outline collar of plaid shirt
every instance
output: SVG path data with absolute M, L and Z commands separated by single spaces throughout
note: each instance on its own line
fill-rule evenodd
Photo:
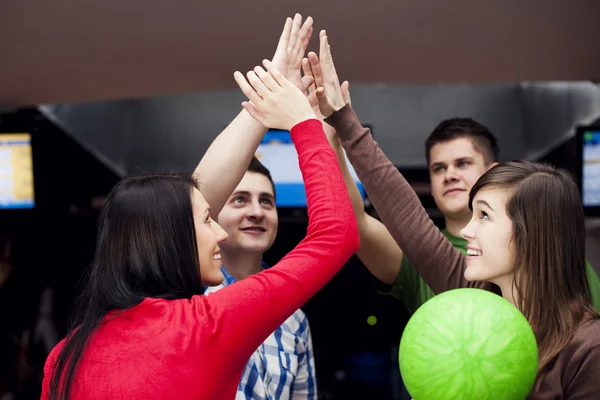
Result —
M 245 367 L 238 388 L 236 400 L 245 399 L 261 400 L 282 399 L 317 399 L 313 351 L 307 317 L 300 309 L 293 314 L 267 338 L 252 355 Z M 222 272 L 225 278 L 223 283 L 216 287 L 207 288 L 205 294 L 209 294 L 226 286 L 236 282 L 235 278 L 222 266 Z M 261 268 L 266 269 L 270 267 L 263 262 Z

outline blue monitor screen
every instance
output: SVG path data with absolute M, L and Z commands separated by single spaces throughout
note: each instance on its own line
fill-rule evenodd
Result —
M 35 204 L 34 191 L 32 154 L 31 137 L 30 133 L 18 133 L 4 134 L 0 134 L 0 209 L 12 209 L 33 208 Z
M 262 164 L 270 170 L 275 185 L 276 193 L 276 202 L 278 207 L 306 207 L 306 195 L 303 181 L 298 161 L 298 157 L 293 143 L 289 131 L 270 129 L 263 139 L 256 152 L 256 156 Z M 363 198 L 365 197 L 365 191 L 349 161 L 346 159 L 347 164 Z
M 591 130 L 583 132 L 583 149 L 582 186 L 582 198 L 584 206 L 600 206 L 600 130 Z

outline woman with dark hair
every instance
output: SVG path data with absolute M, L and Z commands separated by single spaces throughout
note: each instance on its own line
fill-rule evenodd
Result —
M 252 92 L 253 106 L 245 105 L 250 113 L 266 126 L 289 130 L 297 150 L 308 202 L 309 224 L 306 238 L 275 266 L 208 296 L 203 295 L 203 286 L 220 284 L 222 280 L 219 245 L 228 236 L 211 217 L 211 211 L 195 180 L 186 175 L 156 175 L 127 178 L 116 185 L 108 197 L 100 216 L 96 253 L 82 298 L 75 327 L 53 350 L 46 363 L 42 399 L 233 399 L 244 367 L 250 356 L 269 335 L 337 273 L 358 247 L 358 231 L 348 194 L 334 153 L 328 144 L 322 128 L 304 94 L 271 65 L 268 73 L 259 67 L 248 73 L 252 88 L 239 72 L 234 75 L 244 93 Z
M 546 165 L 529 162 L 512 162 L 493 167 L 482 176 L 470 191 L 470 206 L 473 212 L 471 222 L 460 232 L 468 242 L 468 256 L 462 256 L 434 225 L 413 189 L 378 146 L 367 128 L 363 128 L 350 105 L 345 103 L 332 60 L 326 35 L 322 39 L 322 65 L 314 54 L 309 54 L 317 86 L 324 84 L 316 92 L 320 110 L 329 124 L 335 128 L 348 157 L 387 229 L 423 278 L 436 294 L 455 288 L 469 287 L 489 290 L 501 295 L 517 307 L 529 321 L 536 336 L 539 352 L 539 368 L 536 382 L 529 399 L 595 399 L 600 397 L 600 319 L 592 301 L 587 279 L 584 252 L 585 236 L 583 208 L 574 179 L 566 172 Z

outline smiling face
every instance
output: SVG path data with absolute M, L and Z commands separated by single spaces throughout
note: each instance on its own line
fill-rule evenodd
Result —
M 481 176 L 495 164 L 486 165 L 483 155 L 475 149 L 471 139 L 465 137 L 437 143 L 431 149 L 429 159 L 429 166 L 432 194 L 437 206 L 445 216 L 456 219 L 462 218 L 469 219 L 471 212 L 468 206 L 470 189 Z
M 202 284 L 206 286 L 216 286 L 223 282 L 224 277 L 221 271 L 221 261 L 219 244 L 226 240 L 228 236 L 226 232 L 214 221 L 210 217 L 210 210 L 209 206 L 202 195 L 197 189 L 193 189 L 192 194 L 192 202 L 194 223 L 196 232 L 196 239 L 198 251 L 198 258 L 200 266 L 200 273 Z
M 471 220 L 467 226 L 461 230 L 461 234 L 468 242 L 467 248 L 469 255 L 466 259 L 467 263 L 465 278 L 470 281 L 486 281 L 494 283 L 504 288 L 513 281 L 514 272 L 515 246 L 513 239 L 513 223 L 507 214 L 506 207 L 512 195 L 511 191 L 504 189 L 489 187 L 479 190 L 473 200 L 473 211 Z
M 271 247 L 276 237 L 278 226 L 278 218 L 272 184 L 267 177 L 260 173 L 248 171 L 228 200 L 218 217 L 219 222 L 230 238 L 221 246 L 224 254 L 235 252 L 264 253 Z

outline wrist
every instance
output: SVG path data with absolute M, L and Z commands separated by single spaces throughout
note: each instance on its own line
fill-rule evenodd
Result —
M 317 119 L 314 112 L 311 109 L 311 112 L 308 112 L 299 117 L 294 119 L 292 122 L 292 124 L 289 129 L 291 130 L 293 127 L 303 122 L 313 119 Z

